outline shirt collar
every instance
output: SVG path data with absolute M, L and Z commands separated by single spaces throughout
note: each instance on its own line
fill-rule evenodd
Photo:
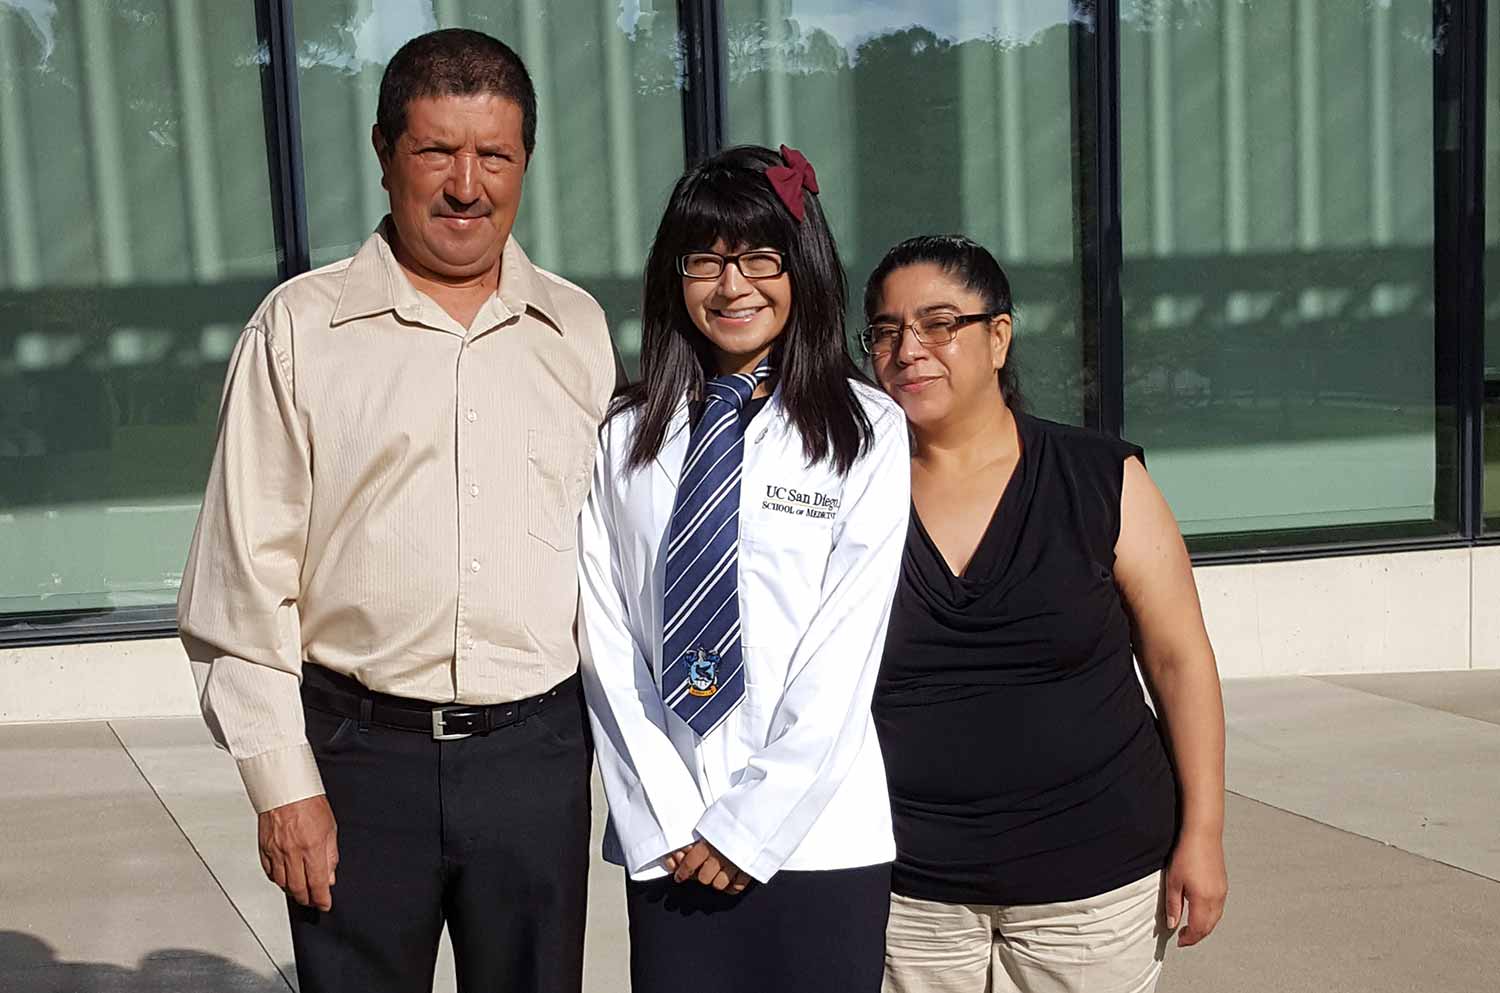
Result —
M 502 254 L 501 277 L 497 295 L 505 306 L 513 312 L 522 313 L 529 307 L 546 320 L 560 335 L 565 334 L 564 325 L 545 276 L 531 261 L 513 235 L 507 242 Z
M 405 275 L 390 246 L 387 230 L 390 220 L 387 216 L 352 258 L 346 271 L 340 297 L 329 324 L 335 327 L 350 321 L 393 311 L 406 322 L 423 323 L 424 298 Z M 564 327 L 546 281 L 516 240 L 511 236 L 502 253 L 500 284 L 495 295 L 502 307 L 511 314 L 522 314 L 529 308 L 539 315 L 561 335 Z

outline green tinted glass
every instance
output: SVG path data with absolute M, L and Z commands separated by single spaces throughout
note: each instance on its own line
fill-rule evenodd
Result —
M 58 0 L 54 3 L 0 4 L 0 613 L 163 605 L 174 601 L 210 460 L 225 362 L 242 326 L 276 278 L 254 5 L 140 0 L 127 4 Z
M 1487 55 L 1485 113 L 1486 126 L 1485 213 L 1486 222 L 1484 276 L 1486 296 L 1484 349 L 1485 413 L 1483 432 L 1485 467 L 1483 491 L 1485 527 L 1491 531 L 1500 525 L 1500 10 L 1492 7 L 1487 17 L 1486 48 Z
M 1122 5 L 1121 59 L 1126 436 L 1145 447 L 1152 473 L 1198 548 L 1327 539 L 1330 528 L 1381 526 L 1385 533 L 1431 533 L 1452 527 L 1451 472 L 1451 420 L 1434 407 L 1432 3 L 1421 0 L 1219 0 L 1189 4 L 1130 0 Z

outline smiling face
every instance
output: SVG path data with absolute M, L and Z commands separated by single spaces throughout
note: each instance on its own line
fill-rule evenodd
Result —
M 786 327 L 792 309 L 792 289 L 790 277 L 786 272 L 771 278 L 749 279 L 734 264 L 726 264 L 718 279 L 697 279 L 684 276 L 681 281 L 685 307 L 691 320 L 711 343 L 720 375 L 752 371 L 769 352 Z M 721 239 L 708 249 L 720 255 L 733 255 L 768 246 L 728 246 Z
M 914 321 L 934 314 L 965 315 L 986 312 L 986 299 L 965 285 L 960 278 L 931 263 L 920 263 L 893 270 L 884 281 L 875 321 L 906 324 L 894 348 L 873 355 L 873 368 L 882 387 L 900 404 L 914 428 L 919 430 L 980 410 L 1000 396 L 997 371 L 1004 366 L 1011 336 L 1011 319 L 1007 314 L 961 327 L 952 341 L 936 345 L 922 345 L 909 325 Z
M 526 163 L 522 132 L 523 111 L 517 102 L 492 94 L 484 94 L 425 97 L 410 100 L 406 110 L 406 127 L 393 144 L 386 142 L 377 126 L 373 135 L 399 243 L 398 258 L 415 273 L 438 282 L 464 282 L 494 270 L 510 234 L 520 202 Z

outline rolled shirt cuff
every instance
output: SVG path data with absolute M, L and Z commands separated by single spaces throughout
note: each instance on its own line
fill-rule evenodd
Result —
M 300 800 L 324 794 L 324 788 L 311 747 L 305 743 L 237 760 L 238 769 L 253 807 L 258 814 Z
M 689 831 L 676 837 L 675 842 L 668 839 L 665 833 L 659 833 L 634 846 L 624 854 L 625 867 L 632 880 L 642 881 L 661 876 L 666 874 L 664 859 L 673 852 L 691 845 L 697 839 L 693 832 Z

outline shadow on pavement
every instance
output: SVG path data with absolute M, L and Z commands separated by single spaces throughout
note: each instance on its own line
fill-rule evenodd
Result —
M 145 955 L 135 969 L 110 964 L 59 961 L 52 946 L 32 935 L 14 931 L 0 931 L 0 988 L 9 993 L 288 993 L 288 986 L 278 977 L 265 977 L 219 956 L 186 949 L 161 949 Z

